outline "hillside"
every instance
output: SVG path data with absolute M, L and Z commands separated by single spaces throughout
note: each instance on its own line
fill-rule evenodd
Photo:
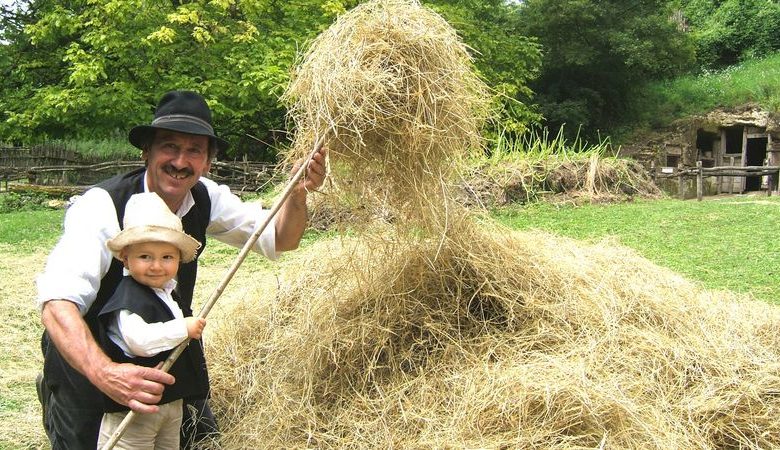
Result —
M 754 104 L 759 108 L 771 113 L 777 113 L 780 108 L 780 52 L 761 58 L 751 59 L 719 71 L 708 71 L 652 83 L 641 87 L 627 99 L 630 118 L 624 121 L 626 125 L 609 131 L 616 136 L 630 137 L 634 132 L 667 126 L 677 120 L 690 116 L 702 115 L 719 108 L 732 109 L 748 104 Z

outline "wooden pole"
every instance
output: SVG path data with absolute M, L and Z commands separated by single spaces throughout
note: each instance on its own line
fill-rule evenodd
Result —
M 316 142 L 312 151 L 302 164 L 288 184 L 278 200 L 272 208 L 266 218 L 243 246 L 233 264 L 201 310 L 198 317 L 205 318 L 221 294 L 264 230 L 279 210 L 298 182 L 304 175 L 309 162 L 322 147 L 328 133 L 326 132 Z M 135 411 L 130 410 L 101 450 L 111 450 L 121 437 L 129 424 L 135 419 Z M 168 372 L 174 363 L 186 348 L 191 338 L 187 338 L 175 348 L 163 364 L 160 370 Z
M 734 181 L 735 177 L 733 177 L 733 176 L 729 178 L 729 191 L 728 189 L 729 194 L 733 194 Z M 735 160 L 734 156 L 730 157 L 730 167 L 734 167 Z
M 772 175 L 766 175 L 767 189 L 767 194 L 766 192 L 767 197 L 771 197 L 772 193 Z M 767 156 L 764 161 L 764 166 L 769 166 L 769 159 Z
M 244 171 L 243 180 L 244 185 L 248 184 L 248 175 L 249 169 L 248 158 L 246 154 L 244 154 L 243 157 L 243 167 Z
M 685 200 L 685 186 L 683 174 L 683 167 L 681 163 L 679 163 L 677 169 L 678 167 L 678 195 L 681 200 Z
M 702 163 L 699 159 L 696 164 L 697 168 L 697 201 L 702 201 L 703 193 L 703 178 L 702 167 Z
M 651 179 L 655 185 L 656 183 L 657 185 L 657 178 L 656 173 L 655 160 L 651 161 L 650 170 Z
M 780 190 L 778 186 L 779 183 L 780 185 L 780 171 L 778 171 L 778 173 L 771 178 L 770 179 L 772 184 L 771 189 L 776 192 Z

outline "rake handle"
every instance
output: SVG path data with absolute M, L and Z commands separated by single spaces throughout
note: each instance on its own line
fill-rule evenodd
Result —
M 295 186 L 305 174 L 309 162 L 323 146 L 328 133 L 324 133 L 316 142 L 313 149 L 307 158 L 303 162 L 285 188 L 278 201 L 274 205 L 265 219 L 249 238 L 238 254 L 236 259 L 222 280 L 202 308 L 198 316 L 205 319 L 208 314 L 260 236 L 288 198 Z M 100 450 L 110 450 L 114 447 L 137 414 L 132 409 L 124 418 L 110 438 Z M 188 337 L 176 347 L 164 362 L 160 370 L 168 372 L 174 363 L 186 348 L 191 339 Z

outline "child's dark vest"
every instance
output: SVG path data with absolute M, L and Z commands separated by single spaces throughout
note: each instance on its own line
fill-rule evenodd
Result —
M 150 287 L 141 284 L 129 276 L 124 276 L 114 293 L 98 315 L 101 322 L 99 340 L 100 345 L 113 361 L 123 363 L 131 363 L 147 367 L 154 367 L 159 363 L 166 360 L 172 350 L 162 352 L 150 357 L 129 357 L 108 337 L 107 328 L 114 314 L 121 310 L 127 310 L 138 315 L 148 323 L 167 322 L 175 318 L 172 311 L 157 295 Z M 195 376 L 199 373 L 205 373 L 205 364 L 202 368 L 195 364 L 203 364 L 200 341 L 191 340 L 184 351 L 177 359 L 169 371 L 176 379 L 175 385 L 165 387 L 160 405 L 176 400 L 186 398 L 205 398 L 208 394 L 208 379 Z M 128 408 L 105 396 L 105 412 L 126 411 Z M 174 300 L 179 301 L 174 291 Z
M 185 316 L 192 315 L 191 305 L 197 271 L 197 258 L 206 246 L 206 229 L 210 220 L 211 202 L 206 188 L 200 181 L 191 190 L 194 200 L 194 205 L 182 219 L 184 231 L 199 241 L 201 245 L 194 261 L 180 265 L 177 277 L 178 302 Z M 42 343 L 44 355 L 44 371 L 46 382 L 54 392 L 60 389 L 72 392 L 78 400 L 79 405 L 69 405 L 93 409 L 103 409 L 103 396 L 87 379 L 68 364 L 44 332 Z M 97 185 L 108 192 L 113 202 L 120 229 L 122 229 L 126 203 L 133 194 L 143 192 L 143 178 L 145 167 L 126 174 L 114 177 Z M 123 276 L 123 264 L 113 257 L 109 270 L 101 280 L 100 287 L 95 300 L 83 318 L 97 341 L 99 334 L 99 325 L 98 314 L 117 287 Z M 208 389 L 208 379 L 202 347 L 199 341 L 192 341 L 192 367 L 199 368 L 193 375 L 193 382 L 206 389 L 193 398 L 206 398 Z

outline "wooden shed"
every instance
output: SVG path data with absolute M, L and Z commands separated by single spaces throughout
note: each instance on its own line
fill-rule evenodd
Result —
M 737 110 L 716 110 L 706 115 L 687 119 L 678 122 L 668 129 L 653 133 L 643 142 L 627 146 L 624 152 L 643 162 L 648 169 L 667 174 L 677 170 L 696 167 L 698 160 L 704 168 L 721 167 L 780 166 L 780 122 L 768 112 L 754 106 L 747 106 Z M 707 194 L 728 193 L 741 193 L 765 190 L 770 186 L 776 186 L 768 175 L 760 176 L 726 176 L 708 177 L 704 189 Z

